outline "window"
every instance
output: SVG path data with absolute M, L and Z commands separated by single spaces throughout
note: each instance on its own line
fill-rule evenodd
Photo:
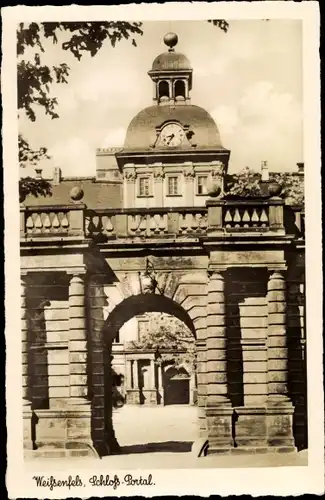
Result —
M 168 195 L 170 196 L 174 196 L 179 194 L 179 178 L 176 176 L 172 176 L 168 177 L 168 187 L 167 185 Z
M 146 196 L 150 196 L 150 178 L 148 177 L 140 177 L 139 180 L 139 196 L 146 197 Z
M 179 97 L 185 98 L 185 83 L 181 80 L 177 80 L 175 83 L 175 88 L 174 86 L 175 92 L 175 96 L 176 98 Z
M 199 195 L 203 195 L 207 194 L 207 183 L 208 177 L 205 175 L 199 175 L 197 178 L 197 194 Z
M 165 97 L 169 98 L 169 85 L 167 81 L 161 81 L 159 84 L 159 98 L 161 98 Z

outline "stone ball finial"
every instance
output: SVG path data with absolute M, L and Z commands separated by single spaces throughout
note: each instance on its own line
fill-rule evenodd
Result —
M 218 197 L 221 193 L 221 186 L 219 185 L 213 185 L 209 191 L 208 193 L 210 197 Z
M 282 189 L 281 185 L 276 182 L 273 182 L 269 184 L 268 189 L 270 196 L 279 196 L 281 193 Z
M 74 186 L 70 191 L 70 198 L 74 201 L 79 201 L 83 198 L 84 194 L 84 192 L 82 188 L 78 186 Z
M 178 42 L 178 37 L 176 33 L 170 32 L 164 36 L 164 43 L 169 47 L 169 51 L 173 51 L 174 50 L 173 48 Z

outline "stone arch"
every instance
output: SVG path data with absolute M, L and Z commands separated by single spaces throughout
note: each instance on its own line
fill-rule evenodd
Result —
M 189 329 L 196 339 L 196 332 L 194 323 L 190 315 L 178 302 L 162 294 L 154 293 L 148 293 L 125 296 L 118 304 L 117 303 L 109 313 L 105 321 L 103 321 L 101 331 L 101 343 L 97 345 L 96 349 L 101 349 L 102 353 L 99 359 L 92 365 L 93 393 L 93 400 L 96 401 L 93 405 L 93 439 L 95 447 L 100 455 L 113 454 L 119 451 L 119 445 L 115 437 L 112 416 L 112 397 L 111 354 L 112 344 L 114 337 L 124 323 L 133 317 L 148 312 L 161 312 L 169 314 L 176 317 L 184 323 Z M 99 295 L 103 294 L 103 291 L 98 291 Z
M 179 303 L 164 295 L 152 294 L 139 294 L 137 295 L 132 295 L 126 298 L 119 303 L 115 307 L 108 316 L 104 324 L 103 331 L 103 338 L 106 342 L 111 342 L 118 331 L 123 325 L 125 323 L 134 316 L 143 314 L 147 312 L 160 312 L 169 314 L 174 316 L 181 320 L 189 329 L 196 339 L 195 327 L 191 317 L 186 310 Z

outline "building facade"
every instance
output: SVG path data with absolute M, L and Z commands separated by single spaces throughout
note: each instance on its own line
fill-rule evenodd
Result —
M 228 163 L 231 152 L 223 147 L 217 125 L 208 112 L 191 102 L 193 71 L 187 58 L 175 50 L 177 35 L 167 34 L 164 41 L 168 49 L 154 60 L 149 75 L 153 82 L 153 104 L 138 113 L 129 125 L 123 148 L 98 149 L 96 178 L 63 178 L 59 169 L 53 170 L 52 196 L 43 200 L 29 196 L 21 202 L 21 289 L 24 422 L 24 447 L 34 453 L 89 454 L 102 455 L 119 451 L 112 423 L 112 370 L 124 378 L 123 393 L 128 404 L 167 404 L 174 401 L 175 392 L 166 389 L 172 382 L 189 397 L 181 402 L 197 404 L 199 433 L 209 440 L 209 452 L 291 451 L 306 446 L 305 306 L 304 207 L 286 206 L 279 185 L 269 182 L 265 164 L 262 173 L 264 196 L 252 198 L 227 198 Z M 137 324 L 165 314 L 175 317 L 185 325 L 193 336 L 196 348 L 196 369 L 193 376 L 184 366 L 177 371 L 167 364 L 169 375 L 160 370 L 155 351 L 130 349 L 127 344 L 138 329 Z M 295 175 L 303 183 L 301 168 Z

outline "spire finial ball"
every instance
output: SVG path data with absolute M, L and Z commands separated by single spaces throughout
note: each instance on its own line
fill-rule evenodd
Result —
M 173 50 L 173 48 L 178 42 L 178 37 L 176 33 L 168 32 L 164 37 L 164 42 L 169 48 L 169 50 Z

